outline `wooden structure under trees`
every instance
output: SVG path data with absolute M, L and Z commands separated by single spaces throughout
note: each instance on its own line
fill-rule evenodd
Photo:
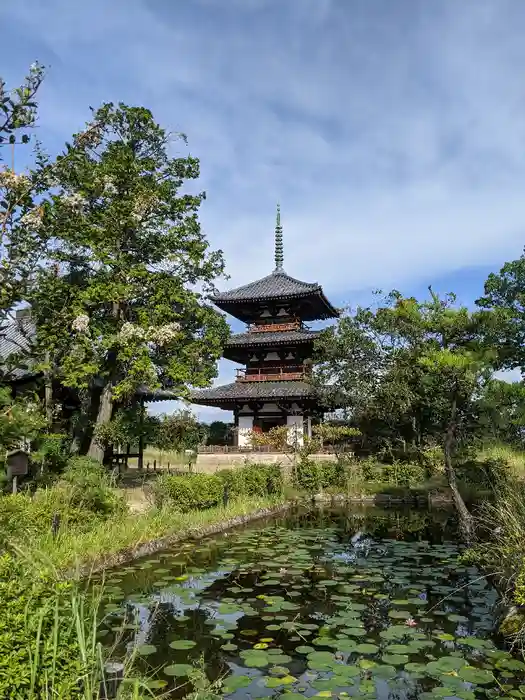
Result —
M 337 318 L 340 312 L 328 301 L 319 284 L 303 282 L 288 275 L 283 268 L 283 236 L 278 205 L 275 232 L 275 269 L 270 275 L 241 287 L 213 296 L 212 300 L 219 308 L 247 324 L 246 332 L 232 335 L 224 348 L 223 357 L 245 366 L 237 371 L 236 382 L 210 389 L 194 392 L 190 398 L 193 403 L 209 406 L 214 406 L 233 411 L 235 421 L 236 447 L 242 449 L 249 449 L 252 430 L 266 432 L 275 427 L 288 425 L 291 439 L 300 443 L 306 435 L 311 436 L 312 423 L 320 420 L 324 410 L 321 399 L 310 380 L 314 342 L 319 332 L 308 329 L 307 322 Z

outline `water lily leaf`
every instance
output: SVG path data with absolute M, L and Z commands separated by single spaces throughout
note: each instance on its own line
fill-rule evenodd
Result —
M 224 682 L 223 686 L 223 690 L 228 694 L 232 693 L 242 688 L 244 688 L 250 685 L 253 679 L 245 675 L 236 676 L 232 675 L 227 678 Z
M 176 649 L 182 650 L 183 649 L 188 649 L 192 648 L 196 646 L 196 642 L 191 640 L 173 640 L 169 645 L 171 648 Z
M 225 651 L 234 651 L 238 649 L 237 645 L 232 643 L 227 643 L 221 646 L 221 648 Z
M 145 656 L 150 655 L 156 652 L 157 650 L 156 646 L 149 644 L 142 644 L 136 647 L 136 653 L 141 656 Z
M 476 685 L 484 685 L 493 682 L 494 678 L 493 673 L 486 669 L 477 668 L 468 666 L 464 666 L 458 670 L 459 677 L 463 680 Z
M 452 641 L 455 639 L 454 635 L 447 633 L 442 632 L 434 635 L 436 638 L 442 641 Z
M 265 686 L 269 688 L 274 688 L 278 687 L 282 685 L 289 685 L 293 683 L 297 680 L 294 676 L 288 675 L 281 677 L 267 677 L 265 680 Z
M 405 654 L 382 654 L 382 661 L 386 664 L 395 666 L 405 664 L 409 661 L 409 656 Z
M 189 664 L 180 663 L 182 664 L 172 664 L 167 666 L 162 669 L 164 674 L 169 676 L 180 677 L 188 676 L 194 668 Z
M 310 653 L 315 651 L 313 647 L 305 645 L 300 645 L 295 648 L 295 652 L 297 653 L 304 654 L 310 654 Z
M 356 645 L 355 650 L 358 653 L 367 654 L 371 654 L 375 653 L 380 650 L 377 645 L 370 643 L 364 643 Z

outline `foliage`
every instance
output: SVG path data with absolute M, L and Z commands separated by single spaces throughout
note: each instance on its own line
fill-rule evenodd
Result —
M 213 475 L 202 474 L 170 475 L 165 474 L 158 477 L 153 488 L 155 503 L 160 507 L 166 504 L 181 512 L 210 508 L 222 504 L 225 493 L 228 499 L 244 496 L 249 498 L 254 497 L 265 497 L 269 495 L 278 495 L 282 493 L 283 484 L 281 471 L 279 465 L 267 464 L 249 464 L 243 467 L 222 470 Z
M 2 148 L 10 144 L 12 149 L 11 166 L 0 169 L 0 322 L 3 322 L 12 306 L 23 299 L 32 273 L 38 260 L 38 255 L 43 249 L 43 241 L 39 231 L 42 212 L 41 206 L 36 199 L 45 190 L 45 185 L 36 173 L 20 174 L 15 173 L 14 156 L 15 143 L 29 143 L 29 135 L 25 133 L 16 141 L 20 131 L 28 129 L 34 126 L 37 114 L 36 96 L 44 77 L 44 69 L 39 63 L 33 63 L 22 85 L 10 91 L 6 89 L 5 83 L 0 77 L 0 162 L 4 153 Z
M 525 253 L 516 260 L 504 264 L 499 273 L 491 273 L 485 283 L 483 296 L 476 302 L 478 306 L 484 309 L 493 311 L 493 321 L 486 329 L 486 342 L 497 350 L 497 368 L 525 368 Z
M 507 606 L 514 605 L 525 606 L 525 552 L 523 546 L 525 539 L 525 488 L 522 478 L 509 478 L 508 473 L 501 482 L 496 480 L 491 483 L 494 496 L 494 500 L 485 500 L 481 506 L 477 519 L 477 527 L 483 535 L 476 544 L 467 551 L 463 557 L 466 563 L 475 563 L 494 578 Z M 521 622 L 511 633 L 519 637 L 522 648 L 525 643 L 525 622 L 522 615 Z M 511 630 L 502 630 L 505 634 Z
M 97 651 L 88 603 L 71 583 L 58 583 L 48 575 L 29 571 L 23 567 L 22 561 L 4 553 L 0 558 L 0 598 L 2 602 L 0 609 L 0 697 L 5 698 L 36 700 L 54 697 L 64 700 L 85 697 L 84 691 L 94 690 L 89 678 L 97 666 Z
M 142 384 L 150 388 L 169 385 L 177 395 L 184 396 L 190 386 L 206 386 L 216 373 L 216 363 L 229 330 L 223 317 L 206 302 L 204 296 L 213 286 L 213 281 L 224 271 L 221 251 L 212 252 L 199 226 L 197 212 L 204 196 L 180 192 L 187 182 L 199 177 L 199 162 L 191 156 L 172 158 L 168 155 L 169 138 L 147 109 L 106 104 L 94 113 L 92 122 L 67 145 L 65 153 L 54 163 L 41 166 L 44 172 L 49 169 L 54 185 L 44 204 L 43 228 L 54 244 L 47 253 L 48 263 L 39 273 L 30 301 L 37 328 L 37 350 L 42 358 L 51 357 L 54 377 L 65 386 L 90 391 L 88 403 L 98 425 L 110 422 L 116 402 L 127 403 Z M 90 454 L 100 459 L 103 453 L 97 441 L 91 443 Z
M 182 452 L 187 449 L 195 449 L 204 441 L 206 433 L 203 425 L 199 423 L 191 411 L 182 410 L 169 415 L 164 415 L 159 418 L 156 428 L 155 434 L 150 444 L 162 451 L 173 451 Z
M 279 464 L 262 464 L 255 463 L 232 469 L 225 469 L 217 472 L 217 476 L 220 477 L 225 487 L 227 487 L 229 497 L 248 496 L 248 497 L 257 496 L 263 497 L 269 495 L 277 495 L 282 493 L 283 485 L 283 481 L 282 472 Z
M 218 505 L 223 498 L 224 488 L 223 482 L 218 476 L 205 474 L 172 475 L 165 474 L 158 476 L 153 488 L 155 504 L 158 508 L 166 504 L 178 511 L 184 513 L 194 510 L 211 508 Z
M 67 464 L 69 456 L 68 443 L 68 435 L 63 433 L 49 433 L 38 436 L 37 444 L 33 445 L 30 455 L 30 460 L 33 471 L 38 472 L 38 477 L 47 476 L 55 476 L 63 472 Z
M 51 488 L 37 489 L 33 495 L 22 493 L 2 497 L 2 507 L 0 511 L 0 550 L 12 540 L 26 543 L 43 533 L 51 533 L 51 527 L 54 516 L 58 516 L 60 523 L 60 533 L 65 533 L 72 526 L 88 531 L 96 521 L 110 517 L 119 517 L 127 511 L 125 502 L 121 495 L 111 487 L 109 476 L 96 461 L 85 458 L 72 458 L 69 462 L 60 481 L 56 482 Z
M 0 387 L 0 464 L 4 457 L 5 452 L 19 447 L 25 441 L 30 441 L 36 437 L 45 424 L 45 420 L 36 401 L 31 400 L 30 398 L 13 400 L 9 389 Z
M 454 294 L 442 299 L 431 290 L 430 298 L 422 303 L 393 291 L 378 310 L 362 309 L 341 319 L 338 326 L 324 332 L 318 347 L 321 362 L 317 377 L 320 387 L 328 385 L 327 400 L 342 400 L 354 423 L 366 435 L 379 435 L 385 444 L 404 446 L 411 445 L 414 452 L 437 444 L 443 448 L 445 472 L 467 537 L 471 534 L 471 519 L 457 488 L 454 465 L 459 447 L 472 443 L 481 433 L 479 397 L 490 380 L 493 367 L 494 352 L 483 344 L 482 335 L 491 324 L 492 316 L 486 312 L 471 312 L 463 307 L 456 307 Z
M 232 444 L 232 424 L 221 421 L 212 421 L 206 428 L 207 437 L 206 444 L 211 445 L 218 445 L 223 446 Z

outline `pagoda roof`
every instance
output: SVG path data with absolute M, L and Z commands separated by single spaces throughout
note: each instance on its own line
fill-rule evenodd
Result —
M 297 279 L 290 276 L 282 270 L 277 270 L 262 278 L 242 286 L 226 292 L 220 293 L 211 298 L 213 302 L 241 302 L 255 300 L 288 298 L 314 294 L 322 292 L 321 286 L 316 283 L 308 283 Z
M 203 405 L 212 405 L 237 404 L 242 401 L 265 400 L 270 401 L 274 400 L 316 398 L 317 394 L 314 387 L 309 382 L 300 380 L 285 380 L 283 381 L 257 381 L 253 382 L 245 381 L 232 383 L 198 391 L 193 393 L 189 399 L 193 403 Z
M 276 270 L 270 274 L 260 279 L 237 288 L 212 296 L 211 301 L 224 310 L 231 311 L 246 303 L 258 303 L 266 301 L 283 301 L 307 299 L 315 299 L 316 318 L 335 318 L 339 316 L 339 312 L 328 300 L 324 294 L 321 285 L 302 281 L 292 277 L 282 270 Z
M 306 329 L 298 329 L 296 330 L 285 331 L 253 332 L 254 331 L 232 335 L 228 340 L 225 347 L 247 347 L 272 345 L 294 344 L 312 342 L 317 338 L 321 331 L 314 331 Z

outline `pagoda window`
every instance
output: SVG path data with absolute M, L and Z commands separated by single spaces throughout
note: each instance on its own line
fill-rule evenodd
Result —
M 268 361 L 279 361 L 280 359 L 279 354 L 276 352 L 268 352 L 263 360 Z
M 291 359 L 295 359 L 295 357 L 294 353 L 290 352 L 288 352 L 284 359 L 289 360 Z
M 287 308 L 281 307 L 278 312 L 277 315 L 278 316 L 288 316 L 289 314 L 289 312 Z
M 249 362 L 257 362 L 259 358 L 258 357 L 256 354 L 254 354 L 249 358 Z
M 271 314 L 269 310 L 267 309 L 265 309 L 261 311 L 260 316 L 262 318 L 266 318 L 271 317 Z

